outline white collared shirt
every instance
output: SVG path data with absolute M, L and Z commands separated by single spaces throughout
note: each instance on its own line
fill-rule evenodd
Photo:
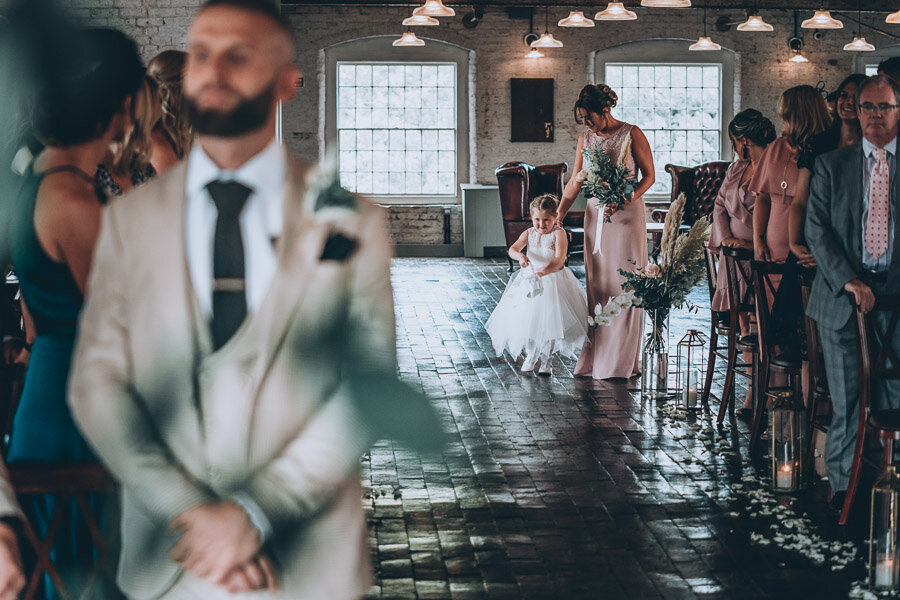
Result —
M 884 146 L 887 153 L 887 161 L 889 168 L 890 193 L 889 202 L 890 207 L 888 228 L 889 234 L 887 251 L 878 260 L 865 249 L 866 227 L 869 209 L 869 193 L 871 174 L 876 163 L 873 151 L 877 146 L 863 136 L 862 147 L 864 156 L 863 167 L 863 212 L 861 224 L 862 232 L 862 258 L 863 266 L 869 271 L 886 272 L 890 267 L 894 243 L 894 225 L 896 217 L 894 206 L 896 202 L 895 186 L 897 139 L 896 137 Z
M 271 283 L 277 264 L 275 242 L 281 235 L 283 224 L 283 205 L 287 164 L 286 151 L 275 138 L 268 146 L 235 171 L 221 170 L 204 151 L 198 142 L 189 153 L 186 183 L 186 243 L 188 264 L 192 282 L 204 314 L 210 318 L 212 309 L 213 249 L 217 209 L 205 185 L 216 180 L 234 180 L 252 189 L 240 218 L 240 223 L 245 259 L 245 280 L 248 314 L 253 314 L 259 307 Z
M 213 251 L 217 209 L 206 187 L 208 183 L 218 180 L 237 181 L 252 189 L 239 218 L 245 259 L 245 284 L 248 314 L 253 314 L 259 307 L 272 281 L 277 265 L 275 242 L 281 235 L 283 226 L 283 208 L 287 167 L 287 152 L 275 138 L 268 146 L 235 171 L 221 170 L 204 151 L 198 142 L 189 154 L 186 183 L 186 244 L 188 265 L 192 282 L 201 307 L 207 317 L 212 315 Z M 230 497 L 246 511 L 252 524 L 258 529 L 263 543 L 272 536 L 272 527 L 266 516 L 253 499 L 239 491 Z

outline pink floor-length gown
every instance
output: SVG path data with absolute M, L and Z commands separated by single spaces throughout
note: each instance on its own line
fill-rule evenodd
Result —
M 598 302 L 607 303 L 610 297 L 621 294 L 624 278 L 618 272 L 619 268 L 628 271 L 647 264 L 647 247 L 645 207 L 642 197 L 636 197 L 622 210 L 615 213 L 603 227 L 601 245 L 602 254 L 594 254 L 596 220 L 603 217 L 603 210 L 597 208 L 595 201 L 588 199 L 585 214 L 585 269 L 588 306 L 591 313 Z M 575 374 L 600 379 L 619 377 L 627 378 L 640 372 L 640 354 L 643 325 L 643 310 L 630 307 L 612 319 L 611 325 L 592 328 L 577 362 Z M 599 146 L 614 162 L 618 161 L 624 147 L 630 142 L 633 125 L 625 123 L 609 136 L 599 136 L 590 131 L 584 133 L 584 147 Z M 632 152 L 627 152 L 624 165 L 636 176 L 635 163 Z

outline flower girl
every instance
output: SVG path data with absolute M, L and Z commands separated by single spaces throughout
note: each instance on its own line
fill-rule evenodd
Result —
M 517 260 L 522 268 L 510 280 L 498 304 L 485 325 L 498 357 L 506 350 L 515 358 L 525 351 L 525 359 L 520 371 L 531 372 L 539 365 L 539 374 L 551 374 L 551 355 L 556 352 L 573 357 L 581 349 L 587 333 L 587 310 L 586 295 L 571 270 L 564 267 L 567 251 L 567 235 L 556 223 L 558 200 L 553 194 L 545 194 L 534 199 L 529 206 L 533 227 L 527 229 L 509 249 L 509 256 Z

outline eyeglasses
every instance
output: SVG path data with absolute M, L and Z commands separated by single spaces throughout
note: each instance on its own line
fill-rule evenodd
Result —
M 895 104 L 879 103 L 878 105 L 868 102 L 866 102 L 859 105 L 860 108 L 868 114 L 875 114 L 876 112 L 881 113 L 886 113 L 890 110 L 900 107 L 900 105 Z

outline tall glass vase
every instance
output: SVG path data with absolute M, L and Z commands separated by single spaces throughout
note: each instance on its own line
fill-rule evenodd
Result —
M 649 327 L 644 339 L 642 354 L 642 366 L 641 393 L 642 397 L 655 398 L 661 398 L 668 395 L 668 326 L 669 308 L 660 309 L 645 309 Z

